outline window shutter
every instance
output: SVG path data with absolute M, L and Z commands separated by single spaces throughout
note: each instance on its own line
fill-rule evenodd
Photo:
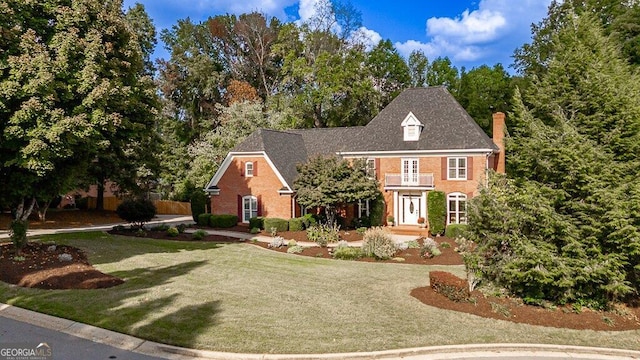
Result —
M 245 176 L 245 171 L 246 165 L 245 167 L 245 162 L 241 162 L 241 176 Z
M 243 220 L 243 200 L 241 195 L 237 195 L 237 213 L 239 221 L 240 222 L 244 221 Z
M 441 160 L 441 179 L 443 180 L 447 180 L 447 166 L 448 158 L 446 157 L 442 157 Z
M 261 195 L 258 195 L 257 198 L 257 216 L 262 216 L 262 204 Z
M 473 180 L 473 157 L 469 156 L 471 157 L 467 157 L 467 179 L 469 180 Z
M 380 158 L 374 158 L 375 174 L 375 178 L 377 179 L 381 179 L 380 172 Z
M 254 161 L 256 162 L 253 162 L 253 176 L 257 176 L 258 174 L 258 161 Z

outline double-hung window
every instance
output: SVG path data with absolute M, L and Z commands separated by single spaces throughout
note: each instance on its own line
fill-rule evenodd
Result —
M 254 166 L 253 162 L 246 162 L 245 165 L 245 176 L 248 177 L 253 177 L 254 175 Z
M 376 177 L 376 170 L 375 159 L 367 159 L 366 162 L 366 168 L 365 170 L 368 178 L 369 177 L 371 179 L 375 179 Z
M 447 180 L 467 180 L 467 157 L 448 157 L 448 175 Z
M 448 195 L 448 224 L 467 224 L 466 211 L 466 207 L 467 195 L 460 193 L 452 193 Z
M 251 218 L 258 216 L 258 202 L 257 197 L 249 195 L 243 197 L 243 216 L 242 223 L 248 223 Z

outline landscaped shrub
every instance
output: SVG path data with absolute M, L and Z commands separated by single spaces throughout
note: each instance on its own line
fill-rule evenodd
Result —
M 218 215 L 212 214 L 209 219 L 209 226 L 215 228 L 229 228 L 237 225 L 238 221 L 238 215 L 222 214 Z
M 262 217 L 253 217 L 249 219 L 249 228 L 251 228 L 251 229 L 255 228 L 260 229 L 258 230 L 264 229 L 264 218 Z
M 445 237 L 446 236 L 454 239 L 462 236 L 466 230 L 468 226 L 469 225 L 463 224 L 451 224 L 446 227 L 445 233 Z
M 171 227 L 167 224 L 159 224 L 159 225 L 152 227 L 151 230 L 156 231 L 165 231 L 169 229 Z
M 397 243 L 395 244 L 397 251 L 403 251 L 408 249 L 408 244 L 405 242 L 401 242 L 403 243 Z
M 298 245 L 296 245 L 288 247 L 287 252 L 288 253 L 296 254 L 303 253 L 301 252 L 305 249 L 303 247 Z
M 197 222 L 198 220 L 198 215 L 206 213 L 206 202 L 207 198 L 203 191 L 195 190 L 191 195 L 190 204 L 193 220 Z
M 289 220 L 289 225 L 288 223 L 289 229 L 289 231 L 300 231 L 304 230 L 304 223 L 302 218 L 293 218 Z
M 369 204 L 370 208 L 369 219 L 369 223 L 370 227 L 373 226 L 383 226 L 385 223 L 383 218 L 384 214 L 385 206 L 386 206 L 383 195 L 379 192 L 377 197 L 373 200 L 370 200 Z
M 350 247 L 346 246 L 348 247 L 339 247 L 334 250 L 333 256 L 335 259 L 346 260 L 354 260 L 358 259 L 362 257 L 362 252 L 360 248 L 356 247 Z
M 371 221 L 369 217 L 364 216 L 364 217 L 355 218 L 352 220 L 351 227 L 355 229 L 362 228 L 367 228 L 371 227 Z
M 438 248 L 438 243 L 432 239 L 431 238 L 428 238 L 424 239 L 423 245 L 420 252 L 420 256 L 422 257 L 431 258 L 435 256 L 440 256 L 441 252 Z
M 279 218 L 264 218 L 264 229 L 271 231 L 272 228 L 275 228 L 277 232 L 283 232 L 288 230 L 289 223 L 287 220 Z
M 372 256 L 378 259 L 390 259 L 396 252 L 396 246 L 389 232 L 380 227 L 375 227 L 367 230 L 363 237 L 362 253 L 366 256 Z
M 195 240 L 200 240 L 204 239 L 204 238 L 207 234 L 207 232 L 203 230 L 199 229 L 200 230 L 196 230 L 192 235 L 192 238 Z
M 340 227 L 337 225 L 319 224 L 310 226 L 307 230 L 307 236 L 308 240 L 315 242 L 322 247 L 324 247 L 329 243 L 334 243 L 340 241 L 339 235 L 339 231 Z
M 315 216 L 312 214 L 307 214 L 303 216 L 302 215 L 303 222 L 305 229 L 306 229 L 313 225 L 317 224 L 317 220 Z
M 209 219 L 211 215 L 212 214 L 199 214 L 196 221 L 198 225 L 203 226 L 208 226 L 209 224 Z
M 187 225 L 183 224 L 178 224 L 176 227 L 180 234 L 184 233 L 187 227 Z
M 283 237 L 278 236 L 274 238 L 273 238 L 269 244 L 268 245 L 269 248 L 279 248 L 285 245 L 285 242 Z
M 445 229 L 446 219 L 446 197 L 444 192 L 440 191 L 430 191 L 427 195 L 428 219 L 429 229 L 432 234 L 443 234 Z
M 254 227 L 250 229 L 250 233 L 253 234 L 258 234 L 260 231 L 260 229 L 256 227 Z
M 450 273 L 442 271 L 431 271 L 429 274 L 429 278 L 430 286 L 434 291 L 443 295 L 455 302 L 460 302 L 469 300 L 471 295 L 469 290 L 467 281 L 457 277 Z
M 116 212 L 119 217 L 128 222 L 141 229 L 145 223 L 151 220 L 156 214 L 156 207 L 149 199 L 126 199 L 117 207 Z
M 179 235 L 179 232 L 177 228 L 175 227 L 171 227 L 166 230 L 168 236 L 173 237 L 175 237 Z

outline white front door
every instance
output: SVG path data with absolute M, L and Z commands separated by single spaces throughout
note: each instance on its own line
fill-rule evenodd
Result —
M 401 215 L 400 224 L 417 224 L 420 216 L 421 210 L 421 195 L 401 195 Z

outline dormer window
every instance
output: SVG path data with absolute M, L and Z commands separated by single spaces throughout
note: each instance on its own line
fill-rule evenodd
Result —
M 401 125 L 403 128 L 404 137 L 404 141 L 418 141 L 420 136 L 421 131 L 424 126 L 415 116 L 411 111 L 403 121 Z

